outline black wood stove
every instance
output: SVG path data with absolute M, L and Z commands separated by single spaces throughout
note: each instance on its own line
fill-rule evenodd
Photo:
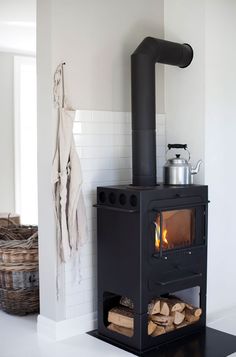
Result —
M 160 185 L 152 188 L 135 188 L 131 186 L 103 187 L 98 188 L 98 211 L 97 215 L 98 223 L 98 330 L 101 334 L 132 348 L 137 351 L 142 351 L 172 339 L 192 333 L 205 325 L 206 321 L 206 281 L 207 247 L 207 186 L 172 187 Z M 185 293 L 193 304 L 200 306 L 203 312 L 198 322 L 157 337 L 148 336 L 148 305 L 153 298 L 172 294 L 182 297 Z M 127 337 L 108 330 L 108 311 L 118 304 L 121 296 L 125 296 L 131 299 L 134 305 L 134 337 Z M 164 233 L 168 230 L 168 244 Z
M 98 297 L 98 330 L 101 334 L 131 347 L 135 350 L 144 350 L 175 338 L 192 333 L 206 324 L 206 281 L 207 247 L 207 186 L 170 187 L 161 185 L 150 188 L 135 188 L 131 186 L 103 187 L 98 188 Z M 184 293 L 191 296 L 192 302 L 201 307 L 203 312 L 199 321 L 194 324 L 157 337 L 148 336 L 148 316 L 147 311 L 149 302 L 154 298 L 173 294 L 178 295 L 178 291 L 180 297 Z M 134 302 L 134 334 L 132 338 L 107 330 L 107 316 L 110 309 L 118 304 L 121 296 L 129 297 Z M 168 239 L 169 243 L 165 243 L 164 230 L 169 228 Z M 159 235 L 156 226 L 159 222 Z
M 139 355 L 147 351 L 185 336 L 189 336 L 205 328 L 206 322 L 207 245 L 207 220 L 208 190 L 207 186 L 195 185 L 171 186 L 156 183 L 155 78 L 155 63 L 160 62 L 186 68 L 192 62 L 193 52 L 188 44 L 180 44 L 152 38 L 146 38 L 131 56 L 132 79 L 132 139 L 133 161 L 133 184 L 126 186 L 98 187 L 97 194 L 98 283 L 98 334 L 100 338 Z M 154 337 L 148 333 L 149 314 L 148 309 L 150 302 L 158 298 L 163 299 L 174 296 L 202 309 L 202 313 L 199 319 L 191 324 Z M 125 297 L 132 301 L 133 309 L 133 336 L 128 336 L 107 328 L 109 324 L 108 317 L 109 311 L 120 303 L 121 297 Z

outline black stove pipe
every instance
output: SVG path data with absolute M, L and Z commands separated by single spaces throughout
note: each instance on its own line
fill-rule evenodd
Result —
M 133 173 L 133 186 L 156 186 L 156 123 L 155 86 L 155 62 L 177 66 L 181 68 L 187 67 L 191 63 L 193 56 L 193 51 L 191 46 L 187 44 L 181 44 L 150 37 L 146 37 L 133 53 L 131 57 L 131 82 L 132 114 L 132 151 Z

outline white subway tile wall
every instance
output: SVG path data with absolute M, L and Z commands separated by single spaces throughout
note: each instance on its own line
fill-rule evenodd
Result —
M 66 265 L 66 289 L 65 293 L 66 303 L 66 319 L 75 318 L 96 311 L 96 249 L 97 245 L 96 238 L 96 209 L 92 207 L 96 202 L 96 190 L 97 186 L 102 186 L 118 184 L 127 184 L 131 183 L 131 114 L 126 112 L 96 111 L 77 111 L 74 126 L 74 136 L 78 153 L 80 158 L 83 175 L 83 190 L 85 199 L 89 233 L 89 240 L 81 249 L 80 265 L 81 277 L 80 283 L 76 283 L 73 278 L 73 266 L 69 261 Z M 157 134 L 157 169 L 159 183 L 163 180 L 162 173 L 165 160 L 166 135 L 165 118 L 165 114 L 159 114 L 156 116 Z

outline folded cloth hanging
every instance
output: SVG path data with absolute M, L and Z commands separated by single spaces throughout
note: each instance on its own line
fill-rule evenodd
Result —
M 52 174 L 54 201 L 57 224 L 57 238 L 61 261 L 65 262 L 69 260 L 79 248 L 87 239 L 88 235 L 86 214 L 82 188 L 82 173 L 79 158 L 76 149 L 73 134 L 73 124 L 75 116 L 75 110 L 67 108 L 64 92 L 63 63 L 57 67 L 54 77 L 54 100 L 57 107 L 58 127 L 57 132 L 55 153 L 53 159 Z

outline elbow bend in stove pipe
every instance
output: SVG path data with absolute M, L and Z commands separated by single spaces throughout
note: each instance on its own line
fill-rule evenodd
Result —
M 187 44 L 181 44 L 154 38 L 146 37 L 133 53 L 131 57 L 131 88 L 132 110 L 132 138 L 133 186 L 156 186 L 156 116 L 155 93 L 155 62 L 177 66 L 183 68 L 187 67 L 191 62 L 193 57 L 193 51 L 191 46 Z

